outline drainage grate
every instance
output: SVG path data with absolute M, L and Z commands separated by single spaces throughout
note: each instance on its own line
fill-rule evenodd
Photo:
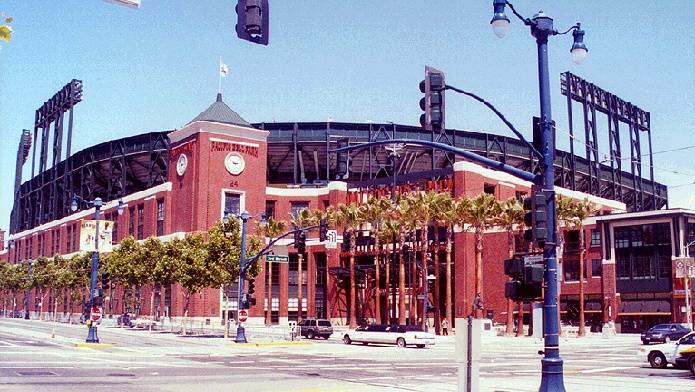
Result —
M 19 371 L 18 374 L 22 376 L 57 376 L 57 374 L 49 371 Z
M 130 373 L 109 373 L 105 375 L 107 376 L 114 377 L 134 377 L 137 375 Z

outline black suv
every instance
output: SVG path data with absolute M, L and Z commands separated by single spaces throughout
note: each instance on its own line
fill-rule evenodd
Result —
M 312 339 L 317 337 L 321 337 L 327 339 L 331 336 L 333 332 L 333 328 L 330 320 L 324 319 L 304 319 L 297 324 L 300 328 L 300 335 L 307 338 Z
M 690 329 L 681 324 L 673 323 L 668 324 L 659 324 L 646 331 L 641 333 L 641 339 L 643 344 L 648 344 L 656 342 L 663 343 L 677 340 L 690 332 Z

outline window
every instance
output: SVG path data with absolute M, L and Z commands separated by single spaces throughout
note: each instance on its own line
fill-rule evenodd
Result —
M 135 227 L 135 209 L 134 207 L 129 209 L 129 216 L 128 231 L 128 235 L 134 235 Z
M 33 237 L 29 237 L 28 242 L 28 248 L 27 246 L 28 255 L 27 259 L 32 259 L 33 257 Z
M 601 235 L 600 230 L 596 229 L 592 229 L 594 230 L 591 230 L 591 241 L 590 246 L 594 247 L 596 246 L 600 246 L 601 244 Z
M 37 255 L 39 256 L 43 256 L 44 254 L 44 240 L 45 238 L 44 233 L 40 233 L 38 236 L 38 251 Z
M 139 204 L 137 210 L 137 221 L 138 219 L 137 228 L 137 238 L 138 240 L 142 240 L 144 236 L 144 204 Z
M 309 207 L 309 202 L 291 202 L 291 213 L 293 217 L 296 217 L 302 210 L 310 208 Z
M 53 246 L 52 253 L 54 254 L 58 254 L 62 253 L 60 248 L 61 242 L 60 229 L 55 229 L 57 230 L 54 230 L 52 238 L 53 242 Z
M 276 201 L 272 200 L 267 200 L 265 204 L 265 210 L 266 216 L 269 220 L 271 218 L 275 219 L 275 213 Z
M 117 244 L 118 242 L 118 215 L 114 213 L 113 217 L 112 234 L 112 244 Z
M 595 277 L 600 277 L 602 274 L 602 260 L 600 259 L 592 259 L 591 264 L 592 262 L 592 276 Z
M 562 264 L 563 264 L 564 279 L 566 282 L 575 281 L 579 281 L 579 260 L 573 260 L 565 259 Z
M 156 235 L 161 237 L 164 233 L 165 206 L 164 201 L 164 199 L 161 199 L 157 200 L 157 220 Z
M 485 183 L 483 189 L 484 193 L 488 194 L 495 195 L 495 185 Z
M 223 216 L 229 214 L 233 215 L 237 215 L 241 213 L 241 195 L 236 193 L 225 192 L 224 197 L 224 205 Z
M 630 245 L 630 231 L 623 228 L 616 228 L 614 233 L 615 237 L 615 248 L 619 249 L 622 248 L 628 248 Z
M 72 225 L 68 225 L 66 228 L 67 241 L 66 246 L 66 252 L 69 253 L 72 251 L 72 232 L 73 228 Z
M 523 204 L 523 199 L 526 198 L 527 194 L 527 192 L 521 191 L 516 191 L 515 194 L 515 198 L 518 202 Z
M 77 223 L 73 225 L 72 238 L 72 243 L 73 247 L 72 252 L 77 251 L 79 247 L 79 241 L 80 223 Z

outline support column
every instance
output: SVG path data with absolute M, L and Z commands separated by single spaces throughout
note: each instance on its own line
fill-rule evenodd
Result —
M 279 298 L 279 325 L 286 326 L 288 322 L 288 300 L 289 278 L 289 263 L 280 263 L 280 270 L 279 283 L 280 287 Z
M 307 283 L 306 281 L 307 289 L 307 317 L 311 318 L 316 317 L 316 308 L 315 304 L 316 292 L 316 255 L 313 251 L 307 254 Z

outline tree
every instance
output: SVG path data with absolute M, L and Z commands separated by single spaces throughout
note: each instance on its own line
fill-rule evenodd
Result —
M 0 265 L 4 265 L 0 278 L 0 284 L 3 290 L 9 292 L 13 299 L 13 315 L 17 313 L 17 293 L 21 290 L 28 288 L 29 284 L 27 277 L 28 272 L 27 267 L 23 264 L 10 264 L 0 263 Z
M 86 304 L 88 300 L 88 296 L 85 296 L 85 292 L 88 292 L 91 272 L 91 254 L 86 252 L 74 255 L 68 262 L 68 267 L 72 272 L 67 278 L 69 282 L 69 308 L 72 309 L 72 303 L 79 300 L 81 305 L 80 309 L 83 313 Z
M 144 241 L 140 247 L 140 251 L 138 259 L 142 267 L 138 269 L 140 272 L 140 285 L 151 284 L 152 288 L 150 302 L 150 315 L 154 321 L 154 303 L 156 287 L 161 283 L 154 280 L 154 272 L 157 266 L 158 260 L 162 259 L 165 253 L 165 246 L 158 238 L 150 237 Z M 149 324 L 151 331 L 152 323 Z
M 598 210 L 595 205 L 585 198 L 580 201 L 572 200 L 570 209 L 568 208 L 567 214 L 563 214 L 563 218 L 568 226 L 578 230 L 579 234 L 579 307 L 579 324 L 578 337 L 585 336 L 585 312 L 584 305 L 585 299 L 584 288 L 585 256 L 586 248 L 585 243 L 584 220 L 591 216 L 596 214 Z
M 519 226 L 523 225 L 525 212 L 522 205 L 515 199 L 513 198 L 503 201 L 500 205 L 500 213 L 498 223 L 504 227 L 507 233 L 508 257 L 513 258 L 515 251 L 514 234 L 515 230 L 519 230 Z M 506 335 L 511 336 L 514 328 L 513 317 L 514 301 L 510 299 L 507 299 L 507 310 Z M 520 302 L 519 307 L 523 307 L 523 302 Z
M 370 235 L 374 241 L 375 286 L 374 302 L 375 312 L 374 314 L 376 323 L 382 323 L 380 298 L 381 294 L 380 287 L 380 281 L 379 260 L 381 254 L 379 244 L 379 232 L 385 213 L 391 202 L 387 199 L 372 197 L 365 204 L 361 206 L 360 211 L 362 220 L 370 224 Z
M 378 234 L 380 238 L 380 244 L 384 244 L 385 251 L 385 280 L 387 289 L 386 292 L 385 307 L 387 312 L 385 319 L 386 323 L 390 324 L 393 322 L 389 316 L 393 304 L 389 303 L 391 298 L 390 294 L 391 280 L 395 277 L 390 277 L 392 267 L 391 263 L 393 255 L 397 254 L 395 244 L 393 248 L 389 246 L 393 240 L 399 236 L 400 228 L 400 223 L 394 217 L 392 211 L 395 206 L 389 202 L 388 208 L 384 214 L 384 220 L 380 226 L 380 230 Z M 395 291 L 396 287 L 391 288 Z
M 0 39 L 1 41 L 10 42 L 12 37 L 13 30 L 11 26 L 9 24 L 13 23 L 13 18 L 7 16 L 1 13 L 0 17 L 2 17 L 3 21 L 3 22 L 0 26 Z
M 267 221 L 259 226 L 259 233 L 267 238 L 268 243 L 285 232 L 287 228 L 287 222 L 270 218 Z M 272 325 L 271 313 L 272 315 L 272 263 L 268 262 L 267 261 L 266 266 L 267 288 L 266 286 L 267 305 L 265 321 L 267 326 Z
M 452 247 L 451 243 L 452 223 L 455 219 L 455 203 L 449 192 L 443 192 L 437 194 L 430 207 L 431 215 L 435 230 L 435 250 L 433 259 L 435 266 L 435 292 L 434 296 L 435 308 L 435 332 L 440 335 L 441 331 L 440 286 L 440 262 L 439 258 L 440 240 L 439 234 L 441 226 L 446 229 L 445 242 L 445 304 L 446 308 L 445 313 L 445 318 L 451 326 L 451 309 L 452 305 L 451 282 L 451 253 Z
M 297 277 L 298 289 L 297 293 L 298 305 L 297 321 L 302 321 L 303 303 L 303 271 L 302 266 L 304 258 L 304 253 L 305 249 L 297 249 L 298 259 L 298 270 Z M 301 229 L 306 233 L 306 228 L 315 224 L 313 216 L 309 209 L 303 209 L 294 214 L 290 214 L 291 223 L 295 229 Z
M 110 274 L 111 279 L 123 285 L 124 290 L 122 299 L 125 311 L 128 302 L 133 312 L 139 307 L 139 296 L 138 292 L 140 287 L 150 280 L 151 267 L 148 267 L 143 261 L 143 252 L 142 245 L 130 235 L 122 240 L 118 247 L 105 257 L 101 258 L 103 264 L 101 270 Z
M 494 195 L 483 193 L 471 198 L 469 203 L 462 204 L 463 208 L 461 214 L 466 222 L 472 227 L 475 237 L 475 256 L 476 260 L 475 269 L 475 295 L 484 301 L 483 284 L 483 266 L 482 262 L 483 244 L 483 236 L 486 229 L 494 225 L 498 218 L 500 211 L 500 206 Z M 483 317 L 483 309 L 475 307 L 475 317 L 479 319 Z
M 166 249 L 167 255 L 175 262 L 175 269 L 176 279 L 184 290 L 184 301 L 182 327 L 183 336 L 187 334 L 186 325 L 191 296 L 206 287 L 213 287 L 220 279 L 214 276 L 214 272 L 209 270 L 208 265 L 208 250 L 203 235 L 199 233 L 193 233 L 185 235 L 184 239 L 175 239 L 168 243 Z
M 349 324 L 350 328 L 356 328 L 357 324 L 356 313 L 356 291 L 355 268 L 356 240 L 356 231 L 361 223 L 359 208 L 353 203 L 347 205 L 343 204 L 338 205 L 337 210 L 336 221 L 338 225 L 343 226 L 344 235 L 349 238 L 349 260 L 350 290 L 349 299 L 350 303 L 349 308 Z
M 32 264 L 32 270 L 30 286 L 38 291 L 40 300 L 39 305 L 39 318 L 43 313 L 45 297 L 54 287 L 56 272 L 55 265 L 52 258 L 48 258 L 40 255 Z

